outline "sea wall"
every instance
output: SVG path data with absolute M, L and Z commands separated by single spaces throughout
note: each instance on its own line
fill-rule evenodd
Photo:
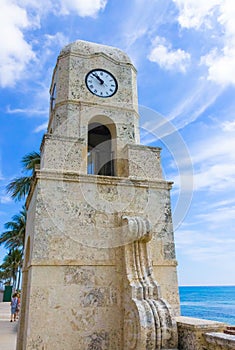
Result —
M 207 345 L 206 349 L 209 350 L 226 350 L 235 349 L 235 336 L 233 335 L 226 334 L 222 333 L 211 332 L 205 334 L 204 337 L 206 341 Z
M 220 350 L 235 349 L 235 336 L 228 335 L 223 333 L 227 325 L 223 323 L 214 321 L 200 319 L 188 317 L 181 316 L 176 318 L 178 331 L 179 343 L 179 350 Z

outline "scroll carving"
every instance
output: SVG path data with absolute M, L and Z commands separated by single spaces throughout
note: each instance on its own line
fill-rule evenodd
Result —
M 127 279 L 128 284 L 126 288 L 125 299 L 124 339 L 124 350 L 144 350 L 177 349 L 177 332 L 176 323 L 171 314 L 170 308 L 166 301 L 161 296 L 160 286 L 154 279 L 148 249 L 148 243 L 152 237 L 151 226 L 149 221 L 140 217 L 136 217 L 122 216 L 124 234 L 133 234 L 136 240 L 124 246 L 124 255 Z

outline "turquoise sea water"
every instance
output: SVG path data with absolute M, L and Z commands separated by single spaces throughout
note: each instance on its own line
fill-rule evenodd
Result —
M 203 287 L 196 286 L 188 287 L 190 286 L 184 287 L 179 287 L 180 294 L 181 308 L 181 313 L 183 316 L 187 316 L 206 319 L 214 320 L 227 323 L 231 325 L 235 325 L 235 286 L 201 286 Z

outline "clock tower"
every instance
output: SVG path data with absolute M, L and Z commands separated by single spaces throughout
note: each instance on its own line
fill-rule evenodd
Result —
M 177 349 L 177 335 L 175 317 L 179 315 L 178 291 L 170 199 L 171 184 L 163 179 L 160 162 L 160 148 L 139 145 L 139 120 L 136 81 L 136 70 L 127 55 L 119 49 L 77 40 L 63 49 L 59 55 L 52 79 L 49 124 L 41 146 L 41 167 L 35 170 L 34 181 L 26 203 L 28 208 L 21 319 L 18 333 L 17 350 L 53 349 L 60 350 L 134 350 Z

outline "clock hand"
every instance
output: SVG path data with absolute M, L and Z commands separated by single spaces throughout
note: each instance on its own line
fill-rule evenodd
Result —
M 105 83 L 104 82 L 98 75 L 99 74 L 93 73 L 91 74 L 98 79 L 101 84 Z

